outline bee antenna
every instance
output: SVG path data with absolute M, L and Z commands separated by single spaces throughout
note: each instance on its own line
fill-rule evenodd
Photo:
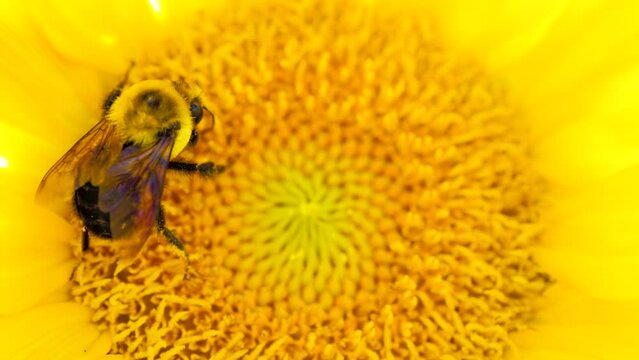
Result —
M 205 106 L 201 107 L 211 115 L 213 126 L 215 123 L 215 115 Z
M 126 71 L 122 80 L 119 84 L 118 87 L 121 88 L 128 82 L 131 71 L 135 66 L 135 61 L 133 60 L 131 60 L 129 66 Z

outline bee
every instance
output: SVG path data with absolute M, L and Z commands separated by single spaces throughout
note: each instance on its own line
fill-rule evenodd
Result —
M 128 239 L 137 244 L 136 255 L 155 228 L 188 259 L 183 244 L 167 226 L 161 200 L 167 171 L 177 171 L 208 176 L 221 172 L 224 168 L 210 161 L 198 164 L 173 160 L 187 147 L 196 145 L 199 138 L 196 126 L 202 119 L 206 110 L 214 121 L 213 115 L 202 103 L 198 89 L 185 84 L 163 80 L 146 80 L 127 86 L 120 84 L 105 100 L 100 120 L 58 160 L 45 175 L 37 189 L 36 200 L 70 221 L 75 217 L 82 221 L 82 251 L 88 251 L 90 244 L 90 235 L 113 240 Z

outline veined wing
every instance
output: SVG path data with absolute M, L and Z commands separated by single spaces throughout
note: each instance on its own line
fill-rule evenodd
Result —
M 160 206 L 164 180 L 175 138 L 174 134 L 168 134 L 159 138 L 155 144 L 145 148 L 141 148 L 136 145 L 130 145 L 125 147 L 116 161 L 107 171 L 103 182 L 98 185 L 100 189 L 99 198 L 99 206 L 101 210 L 110 214 L 110 222 L 111 232 L 114 239 L 126 236 L 134 229 L 140 231 L 135 234 L 146 240 L 155 226 Z
M 117 156 L 120 143 L 116 136 L 116 127 L 104 119 L 102 119 L 80 139 L 55 163 L 42 179 L 36 192 L 36 202 L 46 206 L 65 218 L 70 219 L 73 213 L 72 198 L 75 189 L 86 182 L 102 176 L 111 163 Z

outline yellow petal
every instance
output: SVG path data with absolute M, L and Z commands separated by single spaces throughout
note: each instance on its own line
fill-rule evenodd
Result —
M 544 250 L 540 255 L 543 265 L 559 278 L 583 289 L 600 298 L 611 299 L 639 298 L 639 275 L 636 270 L 639 263 L 639 255 L 602 256 L 573 253 L 568 253 L 564 251 L 558 251 Z
M 44 140 L 32 135 L 28 131 L 20 130 L 6 124 L 0 123 L 0 154 L 6 161 L 6 166 L 0 170 L 0 194 L 5 199 L 9 196 L 26 200 L 32 200 L 39 183 L 45 173 L 64 152 L 63 145 L 55 146 L 49 146 Z M 73 143 L 73 139 L 67 134 L 60 134 L 57 138 L 60 143 L 65 140 L 69 143 Z
M 47 39 L 64 58 L 102 70 L 113 73 L 122 72 L 132 60 L 158 46 L 159 42 L 171 34 L 179 32 L 185 20 L 192 16 L 195 10 L 201 6 L 200 1 L 175 2 L 158 0 L 133 2 L 122 0 L 104 2 L 97 6 L 92 2 L 71 1 L 73 2 L 41 0 L 37 5 L 28 7 L 29 14 L 43 31 Z
M 639 230 L 636 225 L 639 221 L 639 209 L 635 206 L 639 200 L 639 193 L 636 189 L 636 185 L 639 181 L 639 167 L 634 167 L 607 179 L 593 184 L 588 190 L 571 196 L 555 197 L 561 200 L 550 219 L 551 225 L 548 231 L 544 248 L 540 250 L 540 260 L 560 281 L 564 281 L 594 296 L 604 299 L 639 299 L 639 273 L 635 270 L 639 260 L 639 244 L 636 240 L 639 234 Z
M 543 39 L 535 48 L 502 69 L 507 74 L 513 91 L 518 95 L 537 134 L 545 134 L 564 125 L 588 119 L 594 114 L 599 115 L 601 109 L 605 109 L 600 102 L 602 97 L 607 95 L 612 82 L 619 78 L 625 79 L 635 69 L 639 59 L 639 47 L 635 40 L 639 34 L 639 28 L 636 24 L 639 10 L 634 2 L 628 1 L 617 2 L 575 1 L 556 20 Z M 588 133 L 592 136 L 598 136 L 598 131 Z M 628 91 L 624 98 L 634 93 Z
M 623 301 L 598 300 L 560 283 L 549 291 L 547 300 L 542 305 L 539 317 L 529 330 L 516 335 L 514 339 L 517 344 L 521 359 L 633 359 L 639 358 L 639 347 L 636 342 L 636 337 L 639 332 L 639 300 Z
M 630 72 L 609 82 L 605 88 L 604 94 L 588 106 L 592 109 L 589 114 L 577 119 L 567 119 L 568 125 L 561 127 L 545 139 L 537 148 L 538 167 L 546 176 L 559 183 L 566 185 L 585 187 L 591 186 L 593 182 L 612 175 L 639 162 L 639 128 L 637 124 L 639 109 L 635 94 L 639 93 L 639 67 Z
M 604 79 L 609 79 L 611 74 L 618 74 L 628 67 L 636 64 L 639 48 L 632 43 L 639 31 L 634 21 L 637 17 L 639 10 L 634 2 L 629 1 L 612 3 L 592 1 L 574 1 L 570 5 L 554 23 L 544 39 L 536 48 L 511 68 L 520 78 L 526 86 L 539 86 L 530 89 L 532 94 L 537 93 L 561 92 L 568 86 L 583 85 L 586 80 L 591 82 Z
M 95 122 L 98 117 L 86 118 L 90 108 L 95 108 L 95 115 L 99 115 L 97 101 L 102 95 L 102 90 L 95 72 L 91 73 L 77 66 L 61 63 L 51 49 L 43 43 L 40 35 L 25 24 L 21 23 L 14 25 L 0 22 L 0 51 L 3 55 L 0 60 L 0 123 L 26 131 L 31 135 L 43 139 L 53 141 L 52 133 L 59 134 L 74 133 L 73 129 L 82 121 Z M 83 81 L 69 81 L 79 78 Z
M 583 115 L 591 113 L 593 103 L 606 93 L 609 81 L 618 77 L 624 77 L 639 62 L 639 45 L 634 41 L 639 33 L 635 20 L 639 14 L 639 10 L 633 1 L 610 2 L 588 1 L 541 1 L 532 3 L 528 1 L 486 1 L 478 2 L 460 0 L 456 1 L 436 2 L 425 7 L 413 4 L 423 13 L 434 11 L 442 32 L 448 39 L 450 43 L 471 54 L 494 71 L 507 82 L 512 92 L 523 105 L 536 135 L 545 135 L 549 131 L 581 119 Z
M 518 59 L 535 47 L 544 39 L 547 33 L 555 22 L 564 12 L 570 2 L 566 0 L 558 1 L 540 1 L 532 2 L 524 0 L 506 1 L 499 0 L 481 1 L 454 0 L 456 1 L 437 1 L 428 4 L 428 13 L 435 11 L 435 18 L 441 23 L 441 29 L 449 44 L 481 56 L 480 60 L 493 68 L 501 68 Z
M 3 295 L 0 299 L 0 314 L 12 314 L 29 308 L 38 303 L 45 301 L 50 296 L 60 297 L 59 291 L 64 291 L 75 263 L 71 256 L 69 242 L 74 236 L 71 227 L 61 219 L 47 210 L 43 209 L 28 201 L 22 201 L 5 197 L 0 209 L 0 243 L 2 247 L 0 254 L 0 291 Z
M 120 355 L 105 355 L 110 352 L 112 341 L 112 336 L 106 332 L 102 332 L 99 337 L 92 342 L 85 353 L 77 359 L 82 360 L 91 360 L 96 359 L 113 360 L 117 360 L 124 359 L 124 356 Z
M 60 359 L 65 360 L 69 359 L 92 358 L 105 355 L 109 348 L 105 346 L 110 340 L 101 335 L 97 327 L 90 325 L 91 311 L 82 305 L 68 302 L 64 302 L 45 306 L 40 306 L 21 314 L 10 317 L 0 318 L 0 359 L 44 359 L 49 360 Z

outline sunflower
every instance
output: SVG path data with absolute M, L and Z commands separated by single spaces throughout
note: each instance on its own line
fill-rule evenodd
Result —
M 220 358 L 417 358 L 450 359 L 511 358 L 534 359 L 639 358 L 635 337 L 639 332 L 639 290 L 635 195 L 637 151 L 634 123 L 639 53 L 634 41 L 639 33 L 635 4 L 489 2 L 403 3 L 397 6 L 354 0 L 340 2 L 270 0 L 188 5 L 157 1 L 101 4 L 35 2 L 29 6 L 2 3 L 1 10 L 0 201 L 2 358 Z M 168 222 L 186 245 L 194 276 L 184 279 L 184 261 L 162 237 L 151 236 L 135 261 L 115 276 L 112 270 L 119 253 L 111 242 L 95 240 L 87 253 L 81 253 L 79 229 L 32 203 L 41 176 L 100 116 L 99 103 L 120 80 L 132 60 L 129 83 L 152 78 L 182 80 L 198 85 L 217 119 L 215 125 L 203 121 L 199 145 L 183 155 L 187 158 L 229 165 L 226 171 L 210 180 L 169 174 L 164 196 Z

